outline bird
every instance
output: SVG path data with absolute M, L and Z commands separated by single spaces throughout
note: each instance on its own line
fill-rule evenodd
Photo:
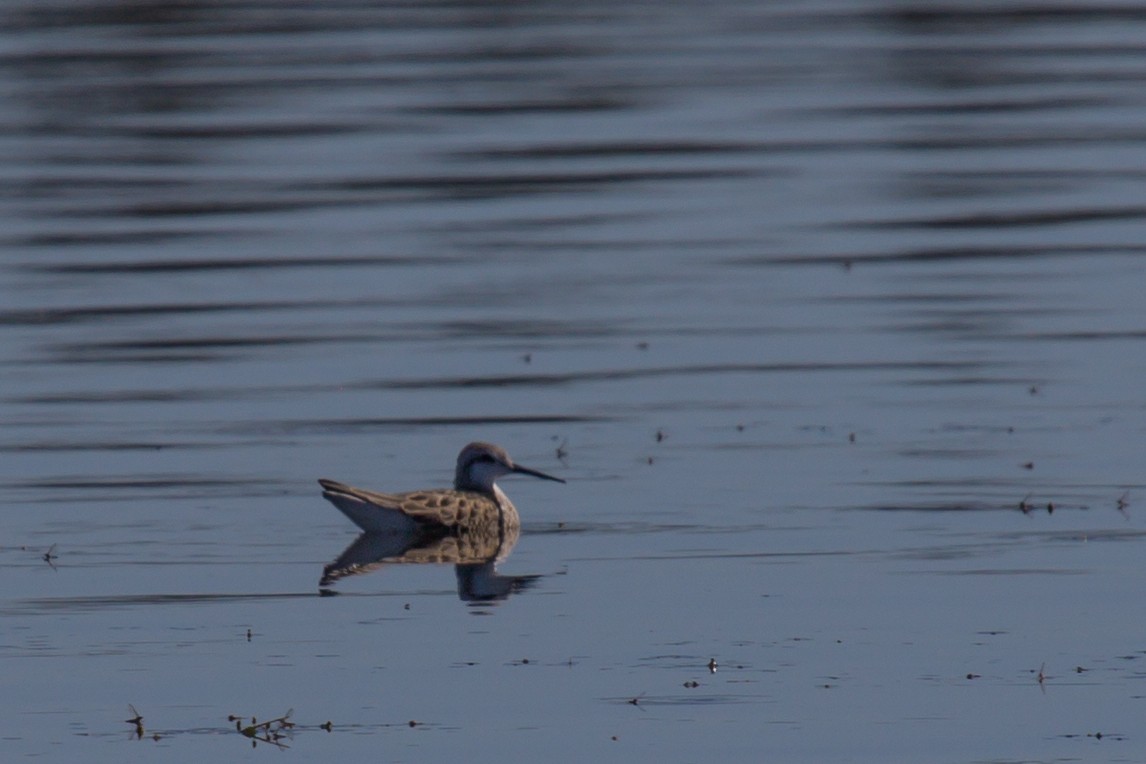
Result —
M 502 447 L 486 442 L 471 442 L 458 454 L 453 489 L 432 489 L 393 494 L 369 491 L 324 478 L 318 481 L 323 489 L 323 496 L 365 532 L 399 534 L 408 536 L 483 535 L 499 539 L 519 531 L 520 521 L 516 508 L 495 482 L 503 476 L 516 473 L 562 483 L 563 479 L 515 463 Z

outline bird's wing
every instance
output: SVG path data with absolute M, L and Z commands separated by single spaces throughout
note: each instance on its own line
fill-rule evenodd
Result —
M 402 496 L 371 491 L 357 488 L 338 482 L 326 479 L 320 479 L 319 482 L 328 498 L 335 496 L 347 497 L 375 505 L 379 507 L 401 511 Z
M 454 527 L 483 512 L 497 508 L 493 500 L 481 494 L 463 491 L 418 491 L 396 494 L 389 494 L 360 489 L 327 479 L 319 479 L 326 498 L 345 511 L 349 509 L 360 509 L 347 504 L 364 504 L 381 509 L 396 511 L 422 525 Z
M 393 497 L 399 501 L 398 509 L 409 517 L 423 523 L 453 527 L 466 523 L 469 519 L 485 510 L 496 509 L 489 498 L 480 494 L 462 491 L 416 491 L 397 495 Z

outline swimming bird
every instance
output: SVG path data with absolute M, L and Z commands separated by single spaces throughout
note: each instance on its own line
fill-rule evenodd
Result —
M 494 481 L 505 475 L 517 473 L 563 483 L 563 479 L 516 464 L 502 447 L 486 442 L 474 442 L 465 446 L 458 455 L 453 489 L 433 489 L 394 494 L 381 493 L 352 487 L 332 480 L 320 479 L 324 497 L 366 532 L 417 535 L 476 534 L 499 538 L 518 531 L 521 524 L 516 509 Z

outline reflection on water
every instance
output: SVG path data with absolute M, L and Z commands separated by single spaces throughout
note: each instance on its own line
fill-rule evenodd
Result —
M 325 757 L 358 757 L 381 742 L 432 757 L 546 758 L 563 749 L 594 758 L 753 760 L 779 749 L 787 760 L 898 759 L 1143 759 L 1138 714 L 1142 468 L 1146 179 L 1146 11 L 1124 4 L 851 2 L 583 3 L 172 3 L 165 0 L 10 0 L 0 15 L 0 172 L 0 513 L 5 527 L 2 668 L 20 692 L 0 707 L 0 734 L 12 756 L 122 761 L 123 707 L 134 702 L 159 729 L 234 731 L 227 714 L 295 707 Z M 360 539 L 327 568 L 325 584 L 385 565 L 370 595 L 317 596 L 313 572 L 341 542 L 345 523 L 313 498 L 314 474 L 376 475 L 442 485 L 434 457 L 476 437 L 514 443 L 529 464 L 557 455 L 577 487 L 554 497 L 525 482 L 515 489 L 534 508 L 521 540 L 432 533 L 417 539 Z M 457 605 L 432 561 L 455 564 L 461 599 L 492 602 L 531 585 L 534 593 L 478 622 Z M 164 756 L 190 762 L 215 755 L 212 735 L 171 735 Z M 569 575 L 501 576 L 494 567 L 513 547 L 515 564 Z
M 457 533 L 447 534 L 429 532 L 413 535 L 377 533 L 363 533 L 333 561 L 324 567 L 319 587 L 328 587 L 343 578 L 380 570 L 390 565 L 407 564 L 455 564 L 459 599 L 466 602 L 484 604 L 500 601 L 531 586 L 540 579 L 539 575 L 501 575 L 496 567 L 507 558 L 519 539 L 519 528 L 513 528 L 510 532 L 498 537 L 482 534 Z

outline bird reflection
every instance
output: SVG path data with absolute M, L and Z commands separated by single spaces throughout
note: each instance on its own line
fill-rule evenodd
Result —
M 320 587 L 329 587 L 341 579 L 372 572 L 388 566 L 402 564 L 454 564 L 459 598 L 463 601 L 476 604 L 501 602 L 513 594 L 527 589 L 540 579 L 541 575 L 501 575 L 496 566 L 508 557 L 519 537 L 517 528 L 502 534 L 469 533 L 436 528 L 412 534 L 394 533 L 363 533 L 333 561 L 324 567 Z

